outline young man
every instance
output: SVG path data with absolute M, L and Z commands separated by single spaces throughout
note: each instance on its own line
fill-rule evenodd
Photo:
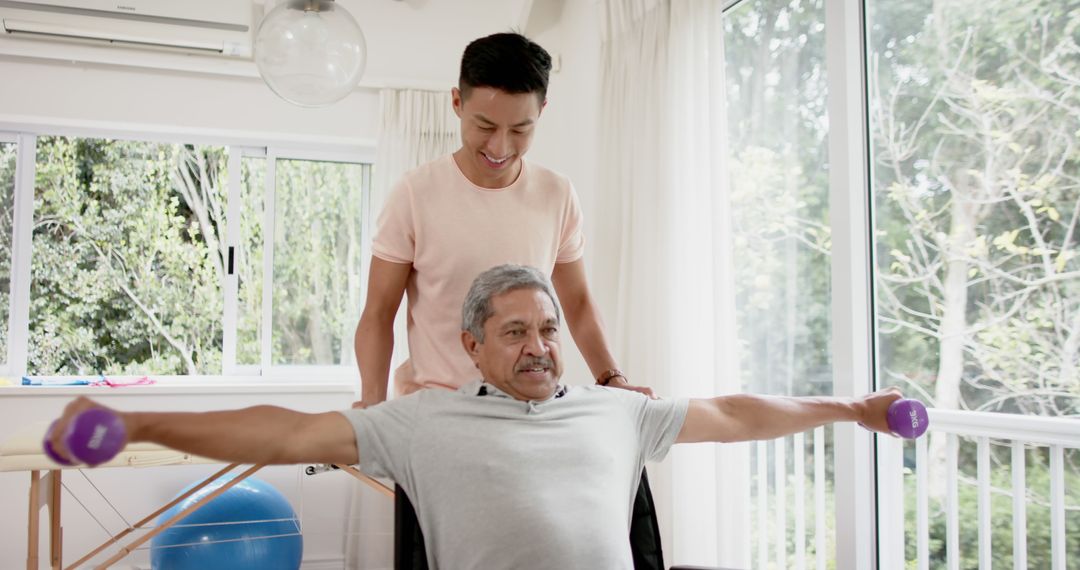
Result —
M 538 267 L 552 278 L 574 339 L 597 383 L 651 393 L 651 388 L 630 387 L 609 350 L 598 310 L 586 284 L 581 213 L 573 187 L 566 177 L 524 159 L 545 105 L 551 58 L 543 48 L 517 33 L 501 33 L 475 40 L 467 46 L 462 59 L 459 86 L 452 91 L 454 109 L 461 121 L 462 146 L 456 152 L 408 172 L 391 192 L 381 214 L 374 239 L 367 298 L 355 337 L 355 349 L 361 378 L 362 399 L 357 408 L 386 400 L 393 342 L 393 322 L 403 295 L 407 292 L 409 360 L 394 373 L 397 394 L 407 394 L 425 387 L 457 388 L 477 378 L 477 370 L 459 348 L 456 313 L 472 279 L 483 270 L 501 263 L 518 263 Z
M 887 432 L 887 408 L 901 394 L 893 388 L 858 398 L 810 398 L 737 395 L 706 399 L 655 400 L 626 390 L 561 385 L 560 311 L 546 276 L 534 268 L 504 265 L 485 272 L 476 279 L 466 296 L 460 335 L 466 353 L 483 377 L 457 390 L 425 390 L 364 409 L 309 415 L 267 406 L 227 412 L 195 413 L 119 413 L 133 441 L 151 441 L 186 452 L 230 462 L 359 464 L 368 474 L 390 477 L 406 490 L 418 513 L 431 568 L 633 568 L 627 535 L 638 478 L 645 461 L 660 460 L 673 443 L 722 442 L 777 438 L 835 421 L 856 421 L 874 431 Z M 68 406 L 53 433 L 52 446 L 66 456 L 60 436 L 75 414 L 96 404 L 82 397 Z

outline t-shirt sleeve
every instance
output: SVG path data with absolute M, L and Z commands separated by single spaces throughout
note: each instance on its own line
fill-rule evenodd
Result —
M 577 194 L 572 184 L 568 182 L 569 188 L 560 236 L 559 247 L 556 258 L 556 263 L 568 263 L 576 261 L 583 257 L 585 242 L 583 228 L 583 218 Z
M 411 263 L 415 260 L 416 236 L 411 196 L 407 183 L 403 180 L 395 185 L 388 196 L 378 219 L 372 245 L 372 253 L 381 259 L 395 263 Z
M 408 476 L 409 452 L 418 414 L 419 398 L 410 396 L 387 401 L 365 409 L 352 409 L 339 412 L 352 424 L 355 432 L 360 469 L 367 475 L 379 477 L 388 477 L 396 481 L 404 481 Z
M 675 441 L 683 426 L 688 408 L 689 399 L 669 399 L 653 400 L 642 396 L 643 404 L 639 413 L 639 433 L 642 456 L 642 461 L 660 461 L 664 458 Z

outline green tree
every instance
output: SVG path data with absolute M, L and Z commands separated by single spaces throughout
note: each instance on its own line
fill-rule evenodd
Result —
M 881 2 L 872 21 L 881 22 L 872 38 L 872 102 L 879 269 L 879 320 L 886 347 L 883 370 L 893 381 L 914 384 L 930 392 L 937 407 L 1069 416 L 1080 411 L 1080 387 L 1076 370 L 1080 340 L 1080 301 L 1075 228 L 1080 212 L 1080 192 L 1076 186 L 1079 156 L 1073 140 L 1080 127 L 1080 100 L 1073 77 L 1080 71 L 1072 35 L 1080 16 L 1063 2 L 954 1 L 899 5 Z
M 826 107 L 824 61 L 824 8 L 821 0 L 756 0 L 741 3 L 725 14 L 725 47 L 730 159 L 728 163 L 736 263 L 736 287 L 741 371 L 748 390 L 792 394 L 832 393 L 828 204 Z
M 189 198 L 194 191 L 221 201 L 222 190 L 211 170 L 222 171 L 223 150 L 109 140 L 43 137 L 38 140 L 33 237 L 29 370 L 35 374 L 192 374 L 220 372 L 221 349 L 221 255 L 218 247 L 220 219 L 207 226 Z M 184 181 L 185 172 L 201 161 L 205 174 Z
M 879 381 L 924 394 L 936 407 L 1053 416 L 1074 416 L 1080 413 L 1080 382 L 1076 369 L 1080 339 L 1080 268 L 1077 264 L 1076 226 L 1080 218 L 1079 155 L 1074 140 L 1080 129 L 1080 60 L 1076 44 L 1080 2 L 1052 0 L 927 0 L 919 2 L 871 2 L 868 11 L 870 105 L 875 221 L 877 315 L 879 342 Z M 1048 525 L 1037 491 L 1028 496 L 1029 565 L 1049 568 Z M 944 476 L 931 477 L 931 490 L 937 509 L 931 531 L 935 564 L 943 561 L 944 528 L 940 510 Z M 994 558 L 999 564 L 1011 559 L 1010 521 L 994 516 Z M 961 474 L 960 520 L 974 521 L 974 484 L 969 474 Z M 965 569 L 977 567 L 974 528 L 962 525 L 960 549 Z M 944 436 L 931 438 L 931 473 L 943 474 L 945 456 Z M 1033 462 L 1028 469 L 1029 490 L 1048 478 L 1046 462 Z M 1077 453 L 1066 453 L 1066 479 L 1077 481 Z M 960 466 L 976 465 L 972 446 L 961 446 Z M 1008 451 L 995 449 L 991 461 L 1007 466 Z M 1077 525 L 1075 507 L 1070 507 L 1067 526 Z M 1075 506 L 1078 497 L 1068 495 L 1065 503 Z M 993 512 L 1004 512 L 996 498 Z
M 360 296 L 360 252 L 362 193 L 367 184 L 368 168 L 355 164 L 317 162 L 301 160 L 278 160 L 275 207 L 273 312 L 274 326 L 272 361 L 277 364 L 347 364 L 354 361 L 352 337 L 359 318 Z

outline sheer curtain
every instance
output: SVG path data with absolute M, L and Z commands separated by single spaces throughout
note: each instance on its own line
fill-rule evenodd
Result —
M 387 195 L 401 176 L 410 169 L 455 151 L 460 143 L 460 122 L 453 111 L 450 91 L 440 92 L 410 89 L 383 89 L 380 93 L 381 121 L 373 177 L 373 189 L 370 202 L 368 227 L 372 229 Z M 353 485 L 353 496 L 350 506 L 345 544 L 346 564 L 347 568 L 389 568 L 393 566 L 392 538 L 393 502 L 362 485 Z M 391 371 L 407 358 L 406 334 L 403 304 L 395 323 L 395 345 Z M 370 255 L 369 249 L 364 256 L 365 265 Z M 392 386 L 388 393 L 393 394 Z
M 369 227 L 373 228 L 387 195 L 404 173 L 420 165 L 453 152 L 460 146 L 460 122 L 453 110 L 450 89 L 441 92 L 413 89 L 383 89 L 380 93 L 381 120 L 373 178 L 373 189 L 370 209 L 371 215 Z M 390 375 L 408 357 L 404 302 L 395 323 L 395 343 Z M 387 394 L 394 394 L 392 384 Z
M 380 94 L 381 118 L 375 165 L 372 212 L 378 213 L 387 194 L 400 177 L 408 170 L 456 150 L 460 144 L 459 121 L 452 109 L 452 99 L 450 91 L 431 91 L 411 89 L 381 89 Z
M 610 276 L 603 291 L 617 291 L 614 325 L 616 350 L 629 374 L 671 397 L 704 397 L 739 391 L 730 218 L 726 172 L 723 28 L 719 0 L 606 0 L 602 2 L 600 183 L 596 204 L 598 211 L 617 212 L 597 228 L 598 251 L 614 252 L 597 266 L 597 274 Z M 741 445 L 676 446 L 669 460 L 651 471 L 669 563 L 749 566 L 749 446 Z

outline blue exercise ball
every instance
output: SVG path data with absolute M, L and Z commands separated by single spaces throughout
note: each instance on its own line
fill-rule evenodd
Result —
M 303 543 L 298 520 L 288 500 L 273 486 L 257 478 L 248 477 L 157 536 L 151 541 L 151 567 L 155 570 L 202 570 L 225 569 L 235 570 L 298 569 L 301 563 Z M 233 479 L 234 475 L 230 474 L 221 477 L 163 513 L 158 520 L 159 525 Z

